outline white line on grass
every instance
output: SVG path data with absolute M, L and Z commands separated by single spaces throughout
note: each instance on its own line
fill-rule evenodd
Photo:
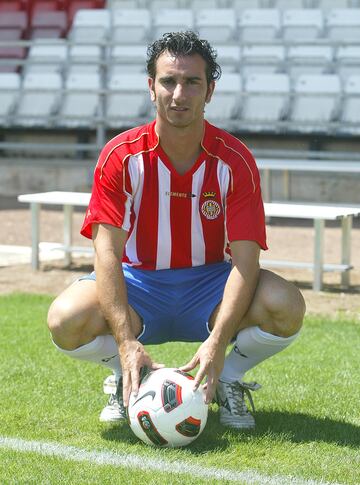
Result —
M 221 481 L 225 480 L 233 482 L 241 482 L 253 485 L 257 484 L 262 485 L 340 485 L 333 482 L 327 482 L 312 480 L 308 480 L 296 477 L 275 475 L 271 476 L 263 475 L 253 470 L 235 471 L 227 469 L 221 469 L 213 467 L 204 467 L 183 461 L 169 461 L 162 459 L 153 459 L 134 454 L 116 453 L 108 451 L 90 451 L 72 446 L 68 446 L 57 443 L 34 441 L 30 441 L 16 438 L 0 437 L 0 448 L 6 449 L 18 452 L 31 452 L 46 456 L 57 457 L 72 461 L 81 462 L 86 462 L 99 465 L 108 465 L 148 471 L 156 471 L 164 473 L 182 475 L 190 475 L 194 477 L 206 479 L 213 479 Z

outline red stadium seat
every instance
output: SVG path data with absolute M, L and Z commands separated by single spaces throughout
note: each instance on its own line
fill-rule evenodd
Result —
M 11 0 L 13 1 L 5 0 L 0 0 L 0 12 L 5 12 L 18 11 L 22 10 L 23 6 L 21 1 Z
M 22 37 L 22 30 L 17 28 L 13 28 L 5 29 L 1 28 L 3 29 L 0 29 L 0 41 L 16 41 L 21 39 Z
M 32 18 L 31 33 L 31 38 L 58 38 L 64 36 L 67 30 L 67 22 L 66 13 L 63 11 L 38 11 L 40 12 L 35 12 Z
M 20 30 L 25 31 L 27 27 L 27 17 L 25 12 L 21 11 L 12 11 L 8 12 L 1 12 L 0 19 L 0 29 L 15 28 L 22 29 Z
M 59 3 L 55 0 L 42 0 L 34 2 L 33 1 L 32 10 L 32 15 L 39 12 L 46 12 L 60 10 L 60 9 Z

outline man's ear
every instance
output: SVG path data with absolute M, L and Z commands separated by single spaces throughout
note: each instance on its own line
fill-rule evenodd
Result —
M 210 102 L 215 88 L 215 82 L 213 79 L 209 84 L 206 97 L 205 102 L 208 103 Z
M 155 89 L 154 88 L 155 83 L 154 79 L 149 77 L 148 80 L 148 86 L 149 88 L 151 101 L 154 102 L 156 101 Z

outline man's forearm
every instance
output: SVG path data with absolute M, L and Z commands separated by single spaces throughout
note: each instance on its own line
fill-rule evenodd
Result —
M 136 339 L 132 329 L 128 305 L 127 293 L 125 281 L 122 270 L 121 264 L 116 255 L 109 251 L 104 255 L 97 255 L 95 259 L 95 263 L 97 290 L 100 306 L 106 320 L 118 345 L 122 345 L 126 341 Z
M 259 267 L 251 268 L 242 273 L 239 270 L 236 265 L 232 269 L 225 286 L 223 298 L 220 308 L 215 320 L 211 336 L 215 340 L 221 345 L 226 347 L 239 330 L 240 323 L 247 311 L 253 297 L 257 282 L 259 273 Z

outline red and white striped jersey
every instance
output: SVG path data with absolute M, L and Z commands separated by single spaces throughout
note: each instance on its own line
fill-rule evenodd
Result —
M 266 249 L 265 222 L 259 175 L 254 159 L 247 147 L 232 135 L 206 122 L 200 155 L 190 170 L 182 175 L 176 171 L 160 145 L 154 122 L 132 129 L 117 136 L 107 143 L 101 153 L 95 169 L 93 191 L 81 233 L 88 238 L 92 238 L 92 224 L 101 223 L 109 224 L 129 231 L 123 259 L 124 262 L 142 269 L 159 269 L 191 267 L 230 259 L 228 243 L 237 240 L 255 240 L 261 248 Z

